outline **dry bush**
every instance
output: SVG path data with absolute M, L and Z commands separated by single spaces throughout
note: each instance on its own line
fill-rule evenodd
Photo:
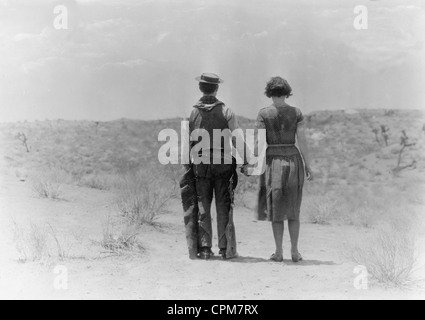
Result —
M 328 195 L 318 197 L 306 198 L 303 205 L 304 206 L 303 211 L 306 215 L 309 223 L 318 224 L 322 225 L 329 224 L 332 219 L 337 215 L 338 211 L 338 201 L 332 198 Z
M 129 220 L 120 218 L 116 221 L 110 216 L 108 216 L 106 221 L 103 226 L 103 237 L 101 243 L 100 243 L 103 248 L 113 253 L 119 254 L 124 252 L 135 251 L 139 251 L 143 249 L 139 241 L 138 237 L 140 230 L 140 225 L 136 224 L 132 224 Z
M 185 171 L 183 166 L 181 165 L 166 165 L 168 166 L 164 166 L 159 169 L 157 169 L 161 171 L 162 175 L 167 177 L 170 181 L 169 183 L 171 183 L 170 190 L 172 193 L 172 197 L 178 199 L 180 199 L 180 180 L 182 177 Z
M 366 266 L 370 275 L 380 283 L 391 286 L 403 286 L 411 282 L 411 278 L 415 263 L 415 239 L 412 233 L 405 229 L 389 225 L 379 229 L 372 235 L 360 243 L 351 246 L 348 251 L 349 258 L 357 264 Z
M 29 227 L 24 227 L 14 222 L 13 227 L 14 240 L 18 254 L 18 260 L 23 263 L 28 262 L 44 261 L 52 258 L 56 258 L 62 260 L 67 256 L 62 244 L 59 240 L 56 232 L 51 225 L 39 225 L 34 223 L 30 223 Z
M 34 192 L 39 196 L 43 198 L 55 199 L 55 200 L 60 198 L 63 184 L 68 181 L 68 177 L 66 173 L 62 170 L 54 169 L 48 170 L 44 169 L 37 172 L 33 172 L 30 176 L 30 178 Z
M 130 225 L 153 224 L 157 218 L 159 214 L 164 213 L 167 202 L 173 198 L 174 187 L 170 180 L 163 176 L 160 172 L 156 172 L 152 170 L 141 170 L 134 173 L 129 173 L 123 177 L 117 190 L 118 194 L 117 199 L 117 206 L 124 217 L 128 220 Z
M 110 190 L 113 186 L 115 184 L 116 178 L 113 177 L 109 175 L 91 174 L 92 175 L 83 176 L 80 180 L 78 184 L 81 186 L 99 190 Z

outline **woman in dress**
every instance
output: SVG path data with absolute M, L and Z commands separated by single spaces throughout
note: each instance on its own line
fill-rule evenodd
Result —
M 305 175 L 309 182 L 314 178 L 310 166 L 310 161 L 305 132 L 304 118 L 300 110 L 287 104 L 286 99 L 292 95 L 292 90 L 288 82 L 280 77 L 274 77 L 267 83 L 265 95 L 273 100 L 273 104 L 260 110 L 257 120 L 257 128 L 266 130 L 267 141 L 266 162 L 266 170 L 262 180 L 265 184 L 264 188 L 266 201 L 264 201 L 266 219 L 272 222 L 273 232 L 276 246 L 276 250 L 270 259 L 277 262 L 283 262 L 283 247 L 284 221 L 287 219 L 291 242 L 291 257 L 294 262 L 298 262 L 303 259 L 298 249 L 298 242 L 300 230 L 300 211 Z M 298 149 L 295 143 L 298 142 Z

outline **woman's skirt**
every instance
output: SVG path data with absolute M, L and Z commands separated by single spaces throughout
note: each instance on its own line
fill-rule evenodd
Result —
M 305 173 L 303 161 L 300 154 L 288 156 L 273 156 L 267 157 L 267 165 L 265 173 L 260 179 L 260 189 L 258 201 L 257 215 L 257 219 L 262 220 L 267 220 L 273 222 L 282 222 L 286 220 L 292 220 L 299 221 Z

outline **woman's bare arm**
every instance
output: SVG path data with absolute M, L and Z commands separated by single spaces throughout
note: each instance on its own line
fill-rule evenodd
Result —
M 300 122 L 298 125 L 297 132 L 297 139 L 300 151 L 305 163 L 307 178 L 310 182 L 313 178 L 313 177 L 311 169 L 311 162 L 309 150 L 305 131 L 305 126 L 304 122 Z

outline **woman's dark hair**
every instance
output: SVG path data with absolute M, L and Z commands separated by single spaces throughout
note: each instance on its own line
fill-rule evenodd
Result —
M 273 77 L 267 84 L 265 91 L 265 95 L 269 98 L 274 97 L 280 97 L 284 96 L 288 97 L 292 96 L 292 89 L 288 82 L 284 79 L 280 77 Z
M 216 84 L 214 84 L 201 82 L 199 83 L 199 87 L 201 91 L 201 92 L 208 95 L 213 93 L 217 90 L 219 86 Z

